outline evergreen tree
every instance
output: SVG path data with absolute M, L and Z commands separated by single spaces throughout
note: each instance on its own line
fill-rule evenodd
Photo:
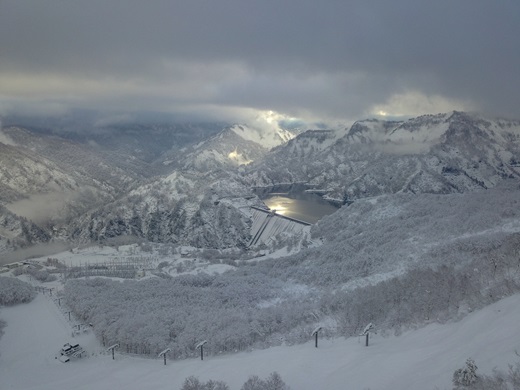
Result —
M 458 369 L 454 372 L 453 377 L 454 390 L 465 389 L 463 388 L 468 388 L 476 383 L 479 379 L 476 373 L 478 368 L 475 363 L 473 359 L 468 358 L 466 362 L 466 367 Z

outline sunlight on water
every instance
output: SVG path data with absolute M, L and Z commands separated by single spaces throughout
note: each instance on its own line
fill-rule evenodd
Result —
M 279 214 L 306 222 L 311 223 L 315 223 L 325 216 L 333 213 L 339 209 L 337 207 L 325 201 L 320 197 L 314 194 L 309 194 L 301 192 L 303 193 L 279 194 L 268 194 L 261 200 L 272 210 L 276 210 L 276 213 Z

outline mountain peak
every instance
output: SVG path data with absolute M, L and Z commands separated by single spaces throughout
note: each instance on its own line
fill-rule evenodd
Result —
M 256 128 L 242 124 L 236 124 L 228 128 L 233 132 L 245 140 L 254 142 L 265 148 L 270 149 L 285 143 L 294 137 L 294 135 L 288 131 L 277 127 L 270 127 Z

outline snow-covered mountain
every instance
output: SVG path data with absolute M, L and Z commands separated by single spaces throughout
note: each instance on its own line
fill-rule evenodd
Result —
M 240 167 L 262 159 L 272 146 L 281 144 L 292 137 L 291 133 L 281 129 L 263 131 L 244 125 L 235 125 L 225 128 L 217 134 L 199 143 L 167 153 L 161 157 L 164 165 L 173 172 L 167 176 L 159 176 L 132 190 L 128 194 L 81 217 L 72 225 L 72 239 L 83 241 L 91 240 L 102 241 L 119 236 L 131 236 L 157 242 L 169 242 L 209 248 L 245 247 L 250 239 L 251 220 L 249 206 L 262 204 L 249 188 L 241 183 L 235 178 Z
M 212 125 L 151 125 L 147 126 L 135 124 L 126 126 L 94 127 L 90 131 L 61 128 L 7 126 L 0 130 L 0 207 L 0 217 L 9 220 L 19 218 L 23 221 L 28 220 L 44 232 L 47 238 L 70 239 L 71 226 L 76 226 L 84 216 L 104 205 L 111 205 L 145 182 L 153 182 L 159 173 L 172 171 L 155 162 L 161 160 L 161 153 L 182 147 L 194 140 L 199 141 L 202 134 L 214 133 Z M 0 239 L 17 245 L 2 245 L 5 250 L 26 246 L 34 241 L 19 229 L 12 229 L 9 233 L 0 232 Z
M 3 206 L 0 206 L 0 253 L 10 252 L 14 250 L 27 247 L 36 244 L 48 243 L 51 237 L 48 232 L 30 221 L 11 212 Z
M 269 150 L 258 143 L 242 137 L 235 132 L 231 126 L 223 130 L 214 136 L 197 144 L 166 156 L 165 158 L 169 160 L 165 164 L 170 165 L 174 169 L 186 171 L 191 170 L 199 172 L 204 172 L 222 169 L 229 169 L 233 170 L 243 164 L 248 164 L 253 161 L 262 158 Z
M 234 125 L 225 128 L 217 134 L 195 145 L 168 153 L 163 157 L 165 165 L 178 170 L 193 170 L 199 172 L 205 172 L 219 170 L 233 170 L 241 165 L 247 165 L 255 161 L 261 160 L 272 147 L 280 145 L 293 137 L 287 130 L 259 130 L 246 125 Z
M 272 149 L 263 159 L 252 164 L 246 171 L 245 178 L 245 182 L 252 186 L 259 187 L 298 182 L 307 182 L 309 177 L 313 177 L 320 172 L 319 168 L 313 173 L 315 162 L 322 154 L 327 149 L 337 141 L 343 133 L 335 130 L 309 130 L 300 134 L 286 143 Z
M 253 259 L 245 256 L 218 275 L 181 271 L 182 253 L 160 255 L 161 245 L 146 244 L 151 263 L 168 264 L 164 279 L 150 277 L 122 283 L 106 278 L 69 279 L 63 292 L 67 312 L 49 295 L 40 294 L 27 311 L 22 307 L 6 308 L 5 348 L 0 366 L 6 381 L 13 386 L 54 388 L 58 382 L 113 387 L 114 369 L 107 369 L 109 360 L 132 387 L 164 388 L 172 374 L 157 359 L 135 360 L 121 354 L 131 352 L 155 357 L 168 346 L 177 388 L 188 375 L 230 380 L 237 389 L 251 372 L 264 376 L 278 368 L 289 384 L 303 388 L 343 388 L 348 381 L 361 388 L 421 388 L 427 386 L 449 387 L 453 372 L 472 356 L 490 373 L 493 367 L 514 363 L 514 336 L 518 317 L 518 295 L 479 312 L 483 307 L 520 291 L 518 256 L 520 245 L 519 192 L 520 123 L 454 112 L 396 122 L 364 120 L 343 131 L 308 131 L 270 151 L 260 149 L 255 161 L 246 165 L 260 143 L 240 136 L 232 129 L 169 156 L 177 161 L 164 165 L 169 174 L 134 178 L 103 204 L 96 203 L 64 226 L 69 238 L 79 242 L 117 242 L 120 237 L 209 248 L 244 247 L 249 241 L 250 221 L 249 206 L 259 204 L 249 185 L 304 181 L 343 201 L 356 200 L 312 226 L 309 246 L 281 259 L 271 254 Z M 68 167 L 18 143 L 4 133 L 0 137 L 1 156 L 9 166 L 1 172 L 20 194 L 45 194 L 52 185 L 65 190 L 98 177 Z M 22 244 L 51 241 L 52 237 L 38 226 L 0 207 L 0 253 L 22 237 Z M 68 377 L 52 353 L 79 322 L 90 325 L 87 333 L 77 334 L 80 343 L 91 350 L 88 360 L 67 366 Z M 369 349 L 359 342 L 358 336 L 370 322 L 378 328 Z M 35 313 L 50 337 L 39 339 L 30 325 Z M 208 365 L 200 368 L 198 340 L 207 340 Z M 57 256 L 78 265 L 86 258 L 70 251 Z M 119 344 L 116 361 L 103 354 L 105 341 L 110 345 Z M 127 251 L 118 247 L 118 256 L 133 258 L 139 245 L 130 245 Z M 310 333 L 320 327 L 320 349 L 313 346 Z M 54 268 L 59 259 L 40 259 L 35 262 Z M 18 375 L 27 363 L 36 376 Z M 61 279 L 45 286 L 62 289 Z M 220 376 L 224 368 L 241 375 Z M 71 313 L 79 320 L 68 321 L 62 313 Z M 29 179 L 31 186 L 23 187 L 17 183 Z M 319 359 L 318 369 L 302 371 L 302 367 L 314 367 Z M 114 249 L 98 254 L 105 259 Z M 13 178 L 9 167 L 18 167 Z
M 117 164 L 113 162 L 113 156 L 108 156 L 90 145 L 48 134 L 44 134 L 17 127 L 8 127 L 0 131 L 0 204 L 16 214 L 46 226 L 58 223 L 62 224 L 93 207 L 111 201 L 143 179 L 146 163 L 132 161 L 132 156 L 120 159 Z
M 244 181 L 250 185 L 263 186 L 281 183 L 304 182 L 316 188 L 325 190 L 328 197 L 343 202 L 388 193 L 410 192 L 449 193 L 492 187 L 505 178 L 520 177 L 520 122 L 516 121 L 485 119 L 479 116 L 460 112 L 452 112 L 447 114 L 427 115 L 400 122 L 376 120 L 365 120 L 354 123 L 346 133 L 329 145 L 317 148 L 318 140 L 326 138 L 327 133 L 303 134 L 287 144 L 275 149 L 260 163 L 251 165 L 244 176 Z M 313 136 L 312 144 L 307 138 Z
M 212 248 L 245 247 L 249 241 L 251 224 L 249 206 L 254 205 L 262 205 L 258 198 L 251 193 L 250 189 L 237 181 L 236 176 L 239 167 L 263 158 L 272 145 L 280 144 L 290 137 L 290 133 L 284 131 L 263 133 L 256 129 L 243 125 L 236 125 L 225 128 L 217 134 L 199 143 L 166 153 L 161 158 L 164 164 L 172 173 L 166 176 L 158 176 L 136 187 L 125 195 L 90 212 L 77 219 L 70 228 L 72 239 L 82 242 L 93 240 L 102 242 L 120 236 L 129 236 L 154 242 L 165 242 Z
M 17 148 L 16 146 L 0 143 L 0 204 L 5 204 L 22 199 L 32 194 L 44 192 L 65 191 L 73 190 L 78 187 L 78 183 L 73 176 L 61 169 L 51 161 L 35 154 L 30 151 Z
M 261 130 L 245 125 L 229 126 L 200 142 L 174 144 L 164 127 L 150 128 L 148 137 L 142 135 L 140 126 L 130 128 L 112 154 L 107 146 L 117 144 L 118 129 L 99 134 L 65 136 L 13 127 L 4 128 L 0 136 L 1 160 L 0 200 L 14 213 L 51 228 L 47 233 L 52 237 L 59 230 L 60 238 L 67 237 L 84 242 L 89 240 L 100 241 L 123 235 L 127 235 L 158 242 L 174 242 L 213 247 L 243 246 L 251 223 L 245 205 L 262 204 L 249 188 L 256 186 L 291 183 L 304 183 L 325 193 L 325 197 L 344 203 L 363 198 L 392 193 L 458 193 L 493 187 L 507 178 L 520 178 L 520 122 L 487 118 L 460 112 L 451 112 L 445 114 L 427 115 L 400 122 L 371 119 L 356 122 L 351 127 L 337 130 L 308 130 L 295 137 L 280 129 Z M 156 148 L 154 142 L 164 143 Z
M 190 147 L 179 140 L 176 131 L 169 136 L 164 127 L 145 128 L 135 125 L 125 131 L 119 127 L 106 130 L 95 129 L 90 133 L 67 133 L 62 129 L 57 132 L 39 129 L 34 130 L 13 126 L 3 128 L 0 132 L 0 204 L 5 206 L 0 212 L 4 227 L 0 232 L 1 251 L 5 252 L 34 243 L 46 242 L 54 238 L 71 239 L 76 242 L 105 241 L 115 237 L 126 236 L 153 241 L 182 243 L 203 247 L 245 246 L 249 238 L 248 204 L 262 204 L 245 188 L 234 181 L 232 173 L 239 165 L 264 156 L 268 149 L 257 143 L 261 138 L 258 132 L 243 125 L 226 128 L 218 134 Z M 188 133 L 192 127 L 181 126 L 180 134 Z M 170 164 L 152 165 L 168 159 L 175 160 Z M 205 130 L 196 127 L 192 139 Z M 160 171 L 170 173 L 164 176 L 157 175 Z M 160 154 L 167 150 L 171 155 Z
M 2 223 L 0 230 L 0 252 L 7 252 L 34 244 L 47 242 L 59 231 L 55 229 L 55 224 L 63 225 L 72 218 L 105 201 L 113 199 L 123 186 L 134 179 L 130 174 L 125 175 L 114 167 L 110 167 L 93 153 L 83 149 L 76 144 L 66 140 L 35 134 L 21 128 L 11 127 L 0 131 L 0 219 Z
M 254 142 L 261 145 L 266 148 L 269 149 L 285 143 L 295 136 L 287 130 L 276 127 L 264 127 L 260 129 L 245 125 L 235 125 L 230 127 L 231 130 L 245 140 Z
M 106 242 L 117 237 L 126 236 L 136 239 L 144 239 L 153 242 L 174 243 L 209 248 L 245 247 L 250 239 L 249 205 L 260 205 L 259 199 L 251 194 L 248 188 L 230 179 L 222 179 L 212 174 L 188 173 L 173 172 L 170 176 L 158 178 L 131 191 L 125 196 L 83 215 L 70 225 L 71 239 L 84 243 L 89 241 Z

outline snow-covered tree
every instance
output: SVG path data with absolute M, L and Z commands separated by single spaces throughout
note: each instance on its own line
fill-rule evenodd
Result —
M 211 380 L 205 383 L 201 382 L 197 377 L 191 376 L 186 378 L 181 389 L 182 390 L 230 390 L 227 384 L 221 381 L 217 381 Z
M 262 380 L 262 379 L 255 375 L 250 376 L 240 389 L 242 390 L 291 390 L 285 383 L 277 372 L 273 372 L 266 380 Z
M 266 385 L 265 381 L 260 378 L 256 375 L 251 375 L 248 379 L 243 385 L 240 390 L 264 390 L 266 386 Z
M 267 379 L 266 381 L 266 385 L 265 390 L 290 390 L 290 389 L 285 383 L 277 372 L 273 372 Z
M 32 301 L 36 295 L 34 289 L 31 285 L 27 283 L 11 277 L 0 277 L 0 305 L 8 306 L 20 303 L 26 303 Z
M 479 378 L 476 372 L 478 368 L 475 363 L 473 359 L 469 358 L 468 357 L 465 367 L 458 369 L 454 372 L 452 381 L 454 386 L 454 390 L 469 388 L 477 382 Z

